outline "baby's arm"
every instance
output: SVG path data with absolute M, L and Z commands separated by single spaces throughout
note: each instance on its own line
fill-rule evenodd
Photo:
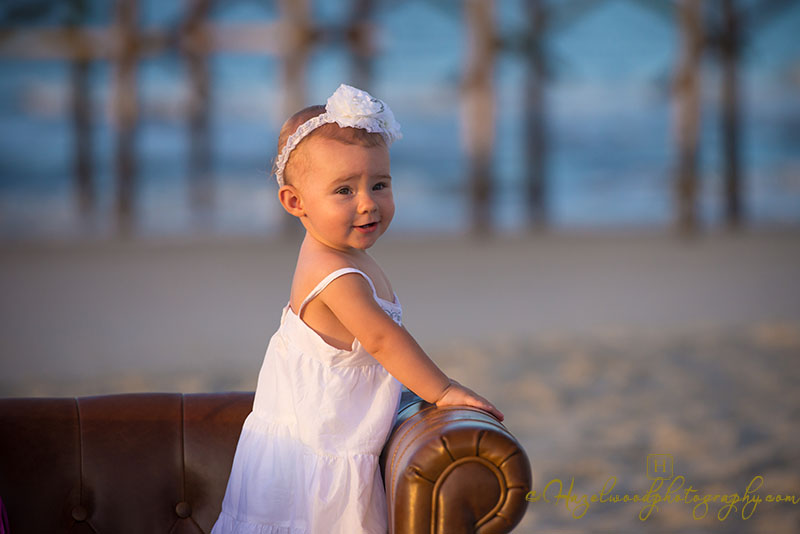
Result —
M 439 406 L 452 405 L 468 405 L 487 411 L 502 421 L 504 415 L 487 400 L 447 377 L 426 354 L 406 329 L 396 324 L 381 308 L 373 297 L 372 291 L 366 280 L 358 272 L 337 277 L 318 296 L 337 318 L 360 342 L 363 347 L 391 374 L 424 400 Z

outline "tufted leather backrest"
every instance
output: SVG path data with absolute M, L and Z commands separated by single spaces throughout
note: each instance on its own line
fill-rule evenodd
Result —
M 33 399 L 0 399 L 0 492 L 8 511 L 12 534 L 73 532 L 122 533 L 208 533 L 218 515 L 242 423 L 252 407 L 253 392 L 216 394 L 132 394 L 77 398 Z

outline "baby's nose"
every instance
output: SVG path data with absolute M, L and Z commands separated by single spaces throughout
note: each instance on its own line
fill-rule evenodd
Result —
M 370 193 L 366 192 L 359 196 L 359 210 L 363 212 L 367 212 L 375 210 L 377 208 L 377 204 Z

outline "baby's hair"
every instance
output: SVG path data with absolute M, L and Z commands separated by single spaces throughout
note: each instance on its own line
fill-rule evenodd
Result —
M 306 139 L 316 136 L 341 142 L 345 144 L 358 145 L 369 148 L 379 146 L 386 146 L 386 142 L 380 133 L 371 133 L 361 128 L 341 127 L 334 123 L 327 123 L 318 127 L 304 137 L 291 153 L 284 171 L 284 184 L 294 184 L 293 175 L 294 167 L 293 162 L 297 162 L 298 151 L 302 150 Z M 290 135 L 296 131 L 300 125 L 313 118 L 324 113 L 327 109 L 322 105 L 312 105 L 297 112 L 285 121 L 280 131 L 278 139 L 277 154 L 280 154 Z M 273 174 L 278 170 L 273 162 Z

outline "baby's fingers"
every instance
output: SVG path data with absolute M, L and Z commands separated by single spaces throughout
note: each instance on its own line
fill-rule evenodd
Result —
M 469 405 L 490 413 L 492 415 L 500 421 L 504 421 L 504 416 L 500 410 L 496 408 L 493 404 L 486 400 L 480 397 L 476 397 Z
M 502 412 L 490 403 L 485 406 L 480 408 L 488 412 L 500 421 L 504 421 L 504 416 Z
M 464 405 L 480 409 L 489 413 L 500 421 L 504 421 L 504 415 L 489 401 L 469 389 L 462 386 L 453 380 L 454 385 L 436 402 L 436 406 Z

